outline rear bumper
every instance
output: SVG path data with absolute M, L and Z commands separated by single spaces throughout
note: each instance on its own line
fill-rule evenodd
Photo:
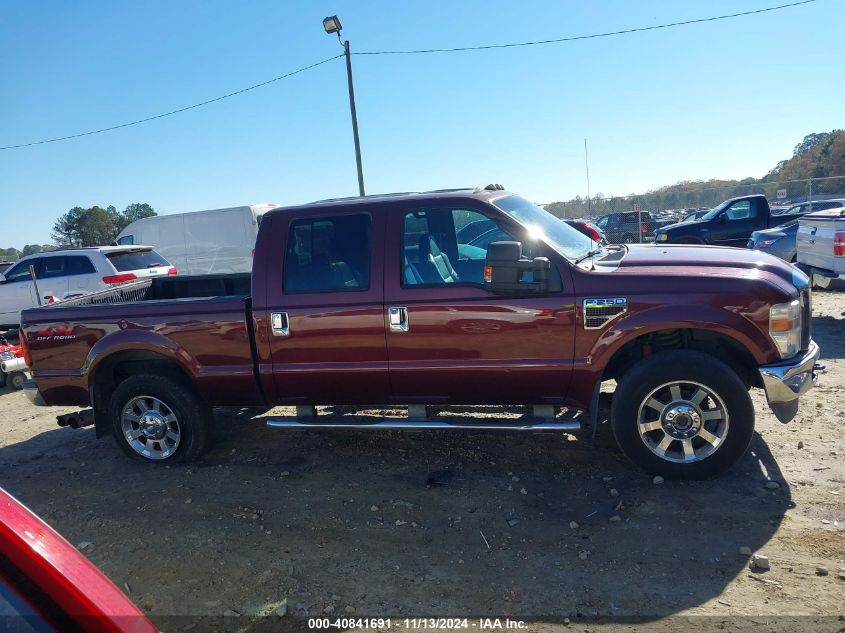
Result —
M 794 416 L 797 411 L 799 397 L 805 393 L 815 385 L 818 377 L 816 373 L 820 350 L 816 342 L 811 339 L 807 351 L 803 354 L 779 363 L 760 366 L 759 370 L 770 407 L 778 419 L 782 422 L 789 422 Z
M 22 389 L 32 404 L 39 406 L 47 406 L 47 405 L 35 382 L 29 379 L 22 384 Z

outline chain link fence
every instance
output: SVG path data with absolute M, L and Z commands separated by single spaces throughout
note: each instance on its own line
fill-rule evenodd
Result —
M 700 215 L 727 199 L 750 194 L 762 194 L 766 196 L 773 213 L 809 211 L 813 203 L 834 199 L 845 199 L 845 175 L 800 180 L 736 183 L 719 186 L 703 186 L 698 183 L 683 183 L 657 191 L 634 195 L 606 197 L 598 195 L 590 199 L 577 197 L 573 200 L 542 205 L 546 209 L 560 218 L 588 220 L 602 228 L 609 243 L 652 243 L 656 228 Z

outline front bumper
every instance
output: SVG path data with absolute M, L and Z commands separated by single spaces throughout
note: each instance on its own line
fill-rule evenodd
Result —
M 32 404 L 39 406 L 47 406 L 45 401 L 38 388 L 35 382 L 29 379 L 22 384 L 22 389 Z
M 784 423 L 788 422 L 793 419 L 797 411 L 799 397 L 805 393 L 817 383 L 818 377 L 816 373 L 820 351 L 816 342 L 811 339 L 807 351 L 800 355 L 779 363 L 760 366 L 759 370 L 769 405 L 777 418 Z

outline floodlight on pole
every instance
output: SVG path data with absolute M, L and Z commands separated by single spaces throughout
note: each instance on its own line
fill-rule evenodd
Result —
M 346 61 L 349 99 L 355 151 L 359 191 L 359 195 L 365 196 L 360 145 L 352 73 L 351 58 L 349 41 L 341 38 L 342 25 L 339 19 L 336 15 L 327 17 L 323 21 L 323 27 L 327 34 L 331 34 L 336 33 L 339 41 L 343 47 Z

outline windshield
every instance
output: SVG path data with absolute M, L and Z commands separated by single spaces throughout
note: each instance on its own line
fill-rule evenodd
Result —
M 702 219 L 707 220 L 712 220 L 724 209 L 733 201 L 728 200 L 723 202 L 714 208 L 709 211 L 703 216 L 702 215 Z
M 528 229 L 530 236 L 543 241 L 569 260 L 574 262 L 587 254 L 595 247 L 595 243 L 590 238 L 571 227 L 563 221 L 540 207 L 519 196 L 511 195 L 493 201 L 493 205 L 500 209 Z

